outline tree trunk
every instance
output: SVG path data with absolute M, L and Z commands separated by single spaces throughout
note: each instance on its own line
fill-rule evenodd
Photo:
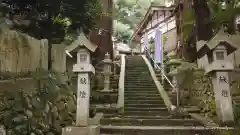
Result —
M 193 0 L 193 10 L 195 11 L 196 25 L 196 33 L 197 41 L 204 40 L 210 40 L 212 38 L 213 34 L 212 26 L 210 24 L 210 11 L 207 4 L 207 0 Z

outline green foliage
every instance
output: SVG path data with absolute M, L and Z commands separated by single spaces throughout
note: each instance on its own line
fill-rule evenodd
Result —
M 235 103 L 236 102 L 233 102 L 233 105 L 234 117 L 237 122 L 240 118 L 240 105 Z
M 59 77 L 52 73 L 48 73 L 48 82 L 44 86 L 40 88 L 35 92 L 31 93 L 27 93 L 21 90 L 20 91 L 14 90 L 10 90 L 5 92 L 1 94 L 0 105 L 0 122 L 7 130 L 7 135 L 25 135 L 29 134 L 38 135 L 57 135 L 61 134 L 61 128 L 66 125 L 70 125 L 74 124 L 75 119 L 76 105 L 76 98 L 71 89 L 67 84 L 62 84 L 59 79 Z
M 121 29 L 117 29 L 118 25 L 114 25 L 114 29 L 116 30 L 114 34 L 117 35 L 118 39 L 123 40 L 121 39 L 126 40 L 125 32 L 130 33 L 132 34 L 130 35 L 128 36 L 127 40 L 130 40 L 131 35 L 132 35 L 134 28 L 135 30 L 137 26 L 143 18 L 147 10 L 150 5 L 150 1 L 142 0 L 116 0 L 114 1 L 113 16 L 114 20 L 118 23 L 125 25 L 124 28 L 128 30 L 124 32 L 122 32 Z
M 189 101 L 186 102 L 191 103 L 191 105 L 196 105 L 204 112 L 208 115 L 215 115 L 216 113 L 216 107 L 213 92 L 212 86 L 211 77 L 204 74 L 204 70 L 202 69 L 198 69 L 196 65 L 197 64 L 187 62 L 180 59 L 175 56 L 169 56 L 168 59 L 167 64 L 166 64 L 169 69 L 170 66 L 174 66 L 174 68 L 171 68 L 170 75 L 175 76 L 177 77 L 178 85 L 178 87 L 182 90 L 187 90 L 188 95 L 184 95 L 188 97 L 189 97 Z
M 211 11 L 212 21 L 215 27 L 214 28 L 215 32 L 216 31 L 220 28 L 223 23 L 227 23 L 232 19 L 238 15 L 240 14 L 240 7 L 238 6 L 239 2 L 239 0 L 234 0 L 230 1 L 226 0 L 219 0 L 221 1 L 215 0 L 210 0 L 208 3 L 210 11 Z
M 44 0 L 40 2 L 35 0 L 25 1 L 19 0 L 21 1 L 9 0 L 3 0 L 4 5 L 7 5 L 1 7 L 1 11 L 7 18 L 15 22 L 17 16 L 22 20 L 28 20 L 30 23 L 26 25 L 21 23 L 14 23 L 14 27 L 23 31 L 34 37 L 39 38 L 44 38 L 51 39 L 56 42 L 59 42 L 63 40 L 67 32 L 76 31 L 76 28 L 82 27 L 86 33 L 91 29 L 92 29 L 96 22 L 96 19 L 100 18 L 101 14 L 102 14 L 101 9 L 101 5 L 99 0 L 83 0 L 79 1 L 71 0 L 62 0 L 50 1 Z M 8 13 L 12 13 L 8 16 L 6 16 Z

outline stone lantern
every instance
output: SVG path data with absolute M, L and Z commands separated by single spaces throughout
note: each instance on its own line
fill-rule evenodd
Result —
M 110 88 L 110 76 L 112 75 L 111 68 L 112 64 L 112 60 L 110 59 L 110 55 L 111 54 L 107 53 L 106 52 L 105 57 L 103 61 L 104 67 L 103 71 L 104 77 L 104 90 L 103 88 L 102 92 L 106 92 L 111 91 Z
M 237 48 L 237 44 L 240 42 L 239 37 L 235 35 L 231 36 L 227 34 L 222 30 L 220 30 L 215 37 L 208 42 L 204 43 L 205 42 L 201 42 L 197 43 L 198 49 L 198 53 L 202 55 L 207 55 L 208 64 L 204 65 L 205 72 L 206 74 L 210 74 L 212 77 L 212 81 L 214 94 L 216 105 L 216 110 L 219 120 L 224 124 L 229 124 L 234 122 L 234 118 L 232 104 L 232 99 L 229 82 L 229 72 L 230 72 L 234 69 L 233 62 L 227 58 L 229 54 L 233 53 Z
M 175 71 L 177 66 L 181 65 L 181 62 L 179 58 L 177 58 L 175 53 L 174 52 L 170 52 L 167 56 L 169 57 L 169 59 L 166 64 L 168 67 L 169 65 L 170 70 L 170 74 L 172 77 L 172 83 L 174 87 L 173 86 L 172 93 L 177 93 L 177 106 L 179 106 L 180 102 L 179 104 L 180 93 L 178 84 L 178 80 L 177 75 L 178 73 Z
M 73 72 L 77 73 L 78 78 L 77 85 L 77 89 L 76 93 L 77 97 L 76 121 L 76 126 L 67 127 L 62 129 L 62 135 L 77 135 L 75 134 L 82 135 L 98 135 L 100 131 L 100 127 L 95 125 L 90 125 L 89 121 L 90 121 L 89 115 L 90 99 L 90 88 L 91 90 L 90 83 L 90 76 L 95 73 L 95 69 L 92 65 L 91 63 L 90 52 L 94 52 L 96 50 L 97 46 L 97 45 L 91 43 L 82 32 L 80 32 L 77 40 L 76 40 L 70 45 L 66 48 L 66 52 L 68 55 L 72 55 L 69 53 L 73 52 L 77 53 L 77 59 L 76 64 L 73 65 Z

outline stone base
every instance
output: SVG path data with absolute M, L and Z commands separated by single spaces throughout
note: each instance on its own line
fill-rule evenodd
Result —
M 83 127 L 75 127 L 77 126 L 66 127 L 62 129 L 62 135 L 100 135 L 100 126 L 96 125 L 91 125 L 93 126 Z
M 110 90 L 108 90 L 102 89 L 104 90 L 99 90 L 99 92 L 104 93 L 110 93 L 117 92 L 117 90 L 112 90 L 114 89 Z

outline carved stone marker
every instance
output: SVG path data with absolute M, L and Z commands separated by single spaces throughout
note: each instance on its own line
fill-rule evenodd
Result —
M 233 64 L 233 63 L 229 61 L 226 60 L 227 54 L 227 49 L 225 45 L 220 43 L 219 45 L 215 47 L 212 51 L 212 61 L 208 67 L 207 66 L 205 71 L 208 73 L 211 73 L 214 92 L 215 97 L 216 107 L 217 114 L 220 120 L 224 123 L 233 123 L 234 119 L 232 104 L 232 100 L 229 82 L 228 72 L 234 69 Z
M 234 68 L 232 60 L 229 60 L 228 55 L 234 52 L 238 47 L 238 45 L 240 41 L 239 35 L 238 34 L 234 35 L 230 35 L 224 32 L 224 26 L 212 39 L 207 42 L 202 41 L 198 41 L 197 44 L 198 58 L 199 58 L 198 62 L 199 66 L 204 68 L 206 73 L 210 74 L 212 77 L 212 81 L 215 99 L 216 105 L 216 109 L 219 120 L 224 124 L 229 124 L 234 122 L 234 118 L 232 104 L 232 100 L 230 87 L 229 82 L 228 72 L 231 72 Z
M 76 122 L 76 126 L 87 126 L 88 124 L 89 114 L 89 110 L 90 92 L 90 73 L 94 73 L 94 69 L 90 63 L 90 52 L 85 48 L 80 48 L 77 54 L 77 64 L 74 65 L 72 70 L 78 74 L 77 93 L 77 107 Z
M 69 56 L 70 52 L 77 52 L 77 64 L 73 65 L 73 72 L 77 73 L 78 77 L 77 88 L 77 100 L 76 121 L 76 127 L 67 127 L 62 129 L 62 135 L 98 135 L 100 130 L 98 125 L 96 126 L 90 125 L 89 120 L 90 122 L 89 113 L 90 92 L 90 75 L 91 73 L 95 74 L 95 70 L 91 63 L 90 52 L 94 52 L 96 50 L 97 46 L 92 44 L 85 36 L 83 33 L 80 33 L 77 40 L 73 42 L 74 43 L 66 48 L 66 52 Z

